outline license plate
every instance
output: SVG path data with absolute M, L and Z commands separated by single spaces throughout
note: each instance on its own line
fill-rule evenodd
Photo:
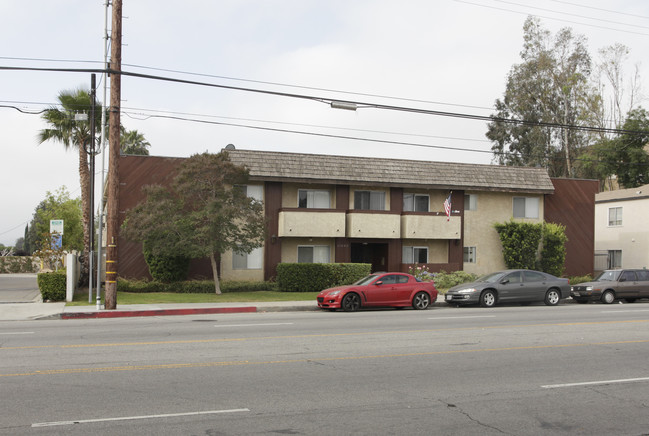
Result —
M 446 300 L 452 300 L 452 295 L 448 295 L 448 293 L 445 297 Z
M 580 293 L 578 292 L 573 292 L 573 295 L 576 296 L 580 296 Z

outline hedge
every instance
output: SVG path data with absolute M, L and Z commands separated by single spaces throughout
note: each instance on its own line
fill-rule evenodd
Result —
M 289 292 L 308 292 L 319 291 L 332 287 L 350 284 L 371 273 L 371 264 L 351 263 L 281 263 L 277 265 L 277 284 L 280 291 Z
M 121 292 L 146 293 L 155 292 L 180 293 L 215 293 L 214 281 L 210 280 L 197 280 L 169 283 L 164 283 L 159 281 L 131 280 L 119 278 L 117 282 L 117 290 Z M 236 292 L 269 291 L 277 291 L 277 283 L 259 281 L 225 281 L 220 283 L 221 293 Z
M 66 273 L 64 269 L 56 272 L 39 273 L 37 276 L 37 281 L 39 289 L 40 289 L 43 301 L 64 301 L 66 297 Z

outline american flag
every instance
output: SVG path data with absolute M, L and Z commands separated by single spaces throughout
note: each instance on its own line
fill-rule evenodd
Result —
M 447 221 L 450 221 L 451 206 L 451 202 L 452 190 L 444 202 L 444 209 L 447 216 Z

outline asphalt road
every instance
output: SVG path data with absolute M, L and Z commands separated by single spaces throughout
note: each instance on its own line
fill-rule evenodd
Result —
M 259 434 L 376 435 L 638 435 L 649 434 L 649 303 L 614 305 L 507 306 L 490 309 L 443 307 L 425 311 L 381 310 L 355 313 L 291 312 L 166 317 L 0 322 L 0 434 L 133 435 L 255 435 Z
M 40 294 L 37 283 L 37 274 L 0 274 L 0 303 L 25 303 L 39 300 Z

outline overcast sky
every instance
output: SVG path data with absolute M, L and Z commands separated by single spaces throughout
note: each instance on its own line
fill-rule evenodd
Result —
M 503 95 L 507 75 L 513 64 L 520 62 L 523 23 L 529 15 L 536 15 L 553 34 L 563 26 L 585 36 L 594 62 L 599 48 L 618 42 L 630 47 L 629 70 L 638 62 L 643 79 L 649 74 L 649 3 L 645 0 L 594 1 L 516 0 L 231 0 L 205 1 L 123 0 L 123 33 L 122 70 L 244 88 L 467 114 L 490 115 L 495 100 Z M 151 144 L 151 155 L 184 157 L 206 151 L 217 153 L 228 144 L 245 149 L 479 163 L 491 164 L 485 122 L 368 108 L 351 111 L 332 109 L 328 104 L 311 100 L 129 77 L 122 78 L 122 123 L 128 130 L 139 130 Z M 63 68 L 102 68 L 104 45 L 104 0 L 1 0 L 0 5 L 0 66 Z M 36 137 L 45 126 L 39 115 L 22 113 L 12 108 L 0 107 L 0 164 L 2 179 L 0 199 L 0 243 L 13 246 L 46 194 L 65 186 L 74 198 L 80 196 L 77 152 L 56 143 L 39 144 Z M 56 103 L 59 91 L 90 87 L 90 73 L 29 72 L 0 70 L 0 104 L 33 113 Z M 103 82 L 99 81 L 98 99 L 102 100 Z M 97 160 L 98 177 L 102 160 Z

